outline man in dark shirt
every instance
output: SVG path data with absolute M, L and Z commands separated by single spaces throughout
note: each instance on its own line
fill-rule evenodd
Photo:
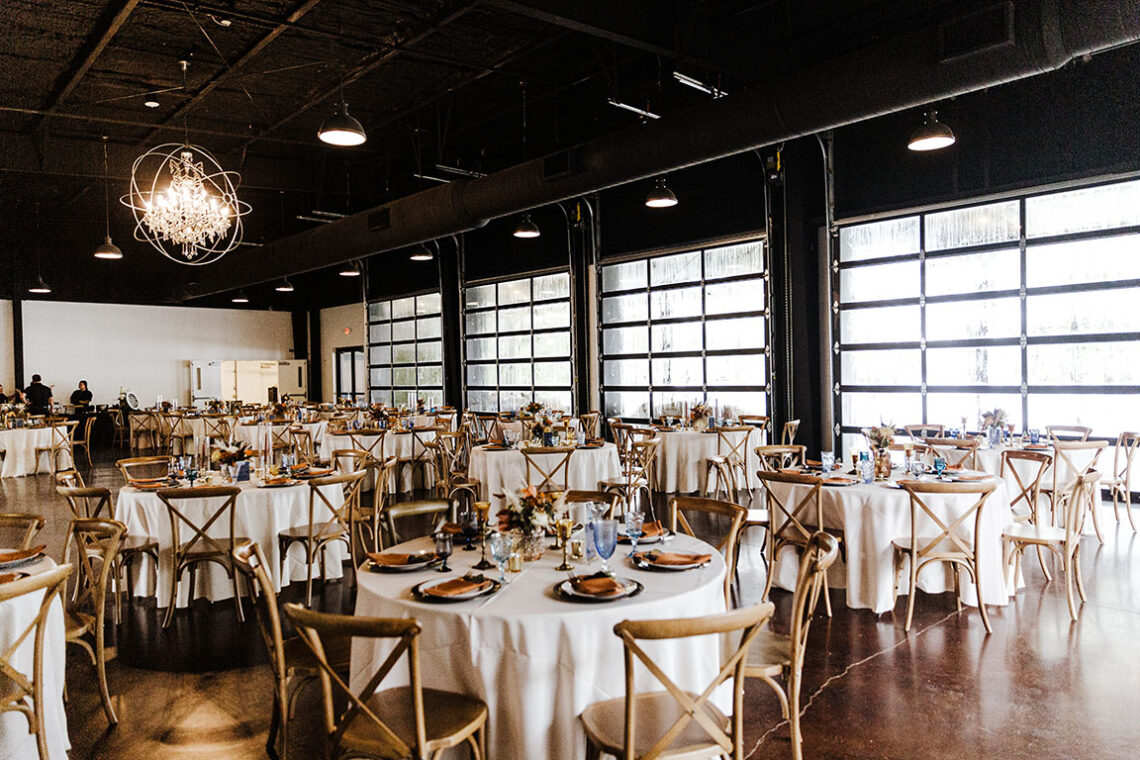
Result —
M 80 380 L 78 384 L 77 390 L 73 391 L 69 399 L 71 404 L 76 407 L 86 407 L 90 405 L 93 397 L 92 393 L 88 388 L 87 380 Z
M 33 374 L 31 383 L 24 391 L 28 405 L 28 413 L 33 415 L 40 414 L 46 415 L 50 413 L 52 404 L 52 392 L 50 388 L 42 384 L 42 377 L 38 374 Z

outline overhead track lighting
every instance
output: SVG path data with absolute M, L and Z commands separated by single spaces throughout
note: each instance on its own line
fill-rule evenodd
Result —
M 520 220 L 512 233 L 514 237 L 522 239 L 530 239 L 537 238 L 541 235 L 541 231 L 537 224 L 532 221 L 529 212 L 523 214 Z
M 28 288 L 28 292 L 34 294 L 49 294 L 52 292 L 50 287 L 46 283 L 41 275 L 37 275 L 37 281 L 32 286 Z
M 950 127 L 943 123 L 938 121 L 936 109 L 931 108 L 926 111 L 926 117 L 923 124 L 918 127 L 911 135 L 908 145 L 909 150 L 922 152 L 937 150 L 953 145 L 956 141 L 956 137 Z
M 673 75 L 676 81 L 682 84 L 710 95 L 716 98 L 725 97 L 727 93 L 716 87 L 707 85 L 700 81 L 694 78 L 674 70 Z
M 107 136 L 103 135 L 103 151 L 105 198 L 105 229 L 106 233 L 104 242 L 97 247 L 93 254 L 95 258 L 110 260 L 121 259 L 123 255 L 121 250 L 112 243 L 109 225 L 109 176 L 107 152 Z
M 414 249 L 408 258 L 413 261 L 423 262 L 424 261 L 431 261 L 434 259 L 434 255 L 427 245 L 422 243 Z
M 275 290 L 279 292 L 294 292 L 294 286 L 289 282 L 288 278 L 283 278 L 282 282 L 275 286 Z
M 231 302 L 237 304 L 242 304 L 249 303 L 249 299 L 244 293 L 244 291 L 240 291 L 232 297 Z
M 356 277 L 361 275 L 360 267 L 359 263 L 355 261 L 347 262 L 339 269 L 338 274 L 343 277 Z
M 645 202 L 646 206 L 652 208 L 666 208 L 674 206 L 678 204 L 677 196 L 666 186 L 665 177 L 658 177 L 655 182 L 655 186 L 647 195 Z
M 613 106 L 621 109 L 626 110 L 644 117 L 654 119 L 659 119 L 660 115 L 645 109 L 640 108 L 617 100 L 613 98 L 609 98 L 608 103 Z

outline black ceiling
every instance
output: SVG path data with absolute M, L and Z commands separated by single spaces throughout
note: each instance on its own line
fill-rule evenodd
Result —
M 306 229 L 314 211 L 355 212 L 431 185 L 413 174 L 442 163 L 490 173 L 541 153 L 627 127 L 639 117 L 606 104 L 612 97 L 667 116 L 710 97 L 673 81 L 675 68 L 730 92 L 763 85 L 765 80 L 979 5 L 984 0 L 673 0 L 467 0 L 257 0 L 198 2 L 187 0 L 3 0 L 0 11 L 0 201 L 0 297 L 20 292 L 41 272 L 59 299 L 151 303 L 156 282 L 192 283 L 195 270 L 166 261 L 132 237 L 129 212 L 119 204 L 134 156 L 153 144 L 181 139 L 184 119 L 192 141 L 211 149 L 226 168 L 242 171 L 241 197 L 252 204 L 245 239 L 255 245 Z M 359 296 L 359 282 L 322 271 L 299 279 L 297 293 L 250 292 L 252 306 L 282 308 L 344 302 Z M 342 82 L 350 110 L 368 129 L 369 142 L 355 149 L 328 149 L 314 134 L 336 103 Z M 96 261 L 90 254 L 103 236 L 102 136 L 107 136 L 110 156 L 111 233 L 127 257 L 118 262 Z M 190 60 L 187 86 L 183 90 L 180 59 Z M 524 148 L 523 82 L 528 106 Z

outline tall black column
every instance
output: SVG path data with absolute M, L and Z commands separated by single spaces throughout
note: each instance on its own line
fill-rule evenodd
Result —
M 323 397 L 321 365 L 322 354 L 321 349 L 321 331 L 320 308 L 315 308 L 308 311 L 308 362 L 309 396 L 310 400 L 320 401 Z
M 463 275 L 463 235 L 440 240 L 438 260 L 442 318 L 442 353 L 444 373 L 444 403 L 460 409 L 466 408 L 466 401 L 463 396 L 464 378 L 461 313 L 461 291 Z
M 12 298 L 12 327 L 13 357 L 14 389 L 21 389 L 25 387 L 24 378 L 24 361 L 22 315 L 22 300 L 18 298 Z

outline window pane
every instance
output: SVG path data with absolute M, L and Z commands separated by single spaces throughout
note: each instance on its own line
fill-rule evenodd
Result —
M 668 319 L 681 317 L 700 316 L 702 306 L 702 292 L 700 287 L 650 292 L 652 319 Z
M 1063 293 L 1052 295 L 1031 296 L 1027 300 L 1027 334 L 1031 336 L 1038 335 L 1061 335 L 1087 333 L 1140 332 L 1140 287 L 1113 290 Z
M 414 343 L 408 344 L 398 344 L 393 347 L 393 364 L 411 364 L 415 362 L 416 348 Z
M 416 371 L 415 367 L 397 367 L 393 369 L 393 378 L 395 386 L 404 387 L 414 387 L 416 384 Z
M 1028 382 L 1034 385 L 1133 385 L 1140 386 L 1140 342 L 1130 341 L 1126 342 L 1109 342 L 1033 345 L 1027 346 Z
M 437 341 L 432 342 L 422 342 L 417 344 L 417 362 L 422 363 L 442 363 L 441 343 Z
M 467 309 L 472 309 L 492 307 L 496 305 L 495 290 L 495 285 L 491 284 L 467 288 L 465 305 Z
M 892 349 L 890 350 L 865 350 L 845 351 L 842 356 L 842 383 L 849 385 L 902 385 L 917 386 L 921 385 L 921 352 L 917 349 Z
M 416 323 L 417 336 L 419 339 L 430 338 L 440 338 L 442 330 L 440 317 L 419 318 Z
M 497 355 L 497 346 L 496 339 L 492 338 L 478 338 L 466 340 L 466 355 L 469 360 L 495 359 Z
M 540 390 L 534 393 L 535 400 L 542 404 L 548 409 L 556 409 L 568 412 L 572 409 L 573 404 L 571 391 L 566 391 Z
M 718 278 L 751 274 L 760 274 L 763 270 L 763 243 L 759 241 L 705 250 L 705 279 L 709 280 Z
M 566 302 L 544 304 L 533 306 L 534 329 L 538 330 L 570 326 L 570 304 Z
M 533 352 L 534 357 L 569 357 L 571 353 L 571 340 L 569 332 L 564 331 L 553 333 L 542 333 L 534 335 L 533 341 L 534 345 Z
M 701 255 L 700 251 L 695 251 L 650 259 L 650 285 L 656 286 L 683 283 L 699 280 L 701 276 Z
M 390 319 L 390 301 L 382 301 L 369 304 L 368 311 L 370 321 L 386 320 Z
M 571 364 L 565 360 L 556 362 L 534 362 L 534 386 L 540 386 L 567 387 L 571 385 Z
M 915 253 L 919 253 L 919 217 L 914 216 L 842 228 L 839 233 L 840 260 L 844 262 Z
M 745 317 L 732 319 L 720 319 L 706 323 L 705 336 L 705 345 L 709 351 L 755 349 L 763 348 L 765 339 L 765 321 L 763 317 Z
M 385 343 L 390 341 L 391 337 L 391 325 L 387 322 L 369 325 L 369 341 L 372 343 Z
M 478 364 L 467 364 L 467 381 L 469 385 L 480 387 L 493 387 L 497 385 L 497 367 L 492 364 L 488 365 Z
M 652 326 L 652 352 L 657 353 L 700 351 L 702 346 L 702 324 L 698 322 L 687 322 Z
M 397 390 L 393 392 L 393 404 L 397 406 L 408 407 L 413 407 L 416 405 L 417 393 L 413 390 Z
M 386 365 L 391 363 L 391 348 L 387 345 L 381 345 L 370 347 L 370 364 L 379 365 Z
M 566 298 L 570 297 L 570 278 L 568 272 L 535 277 L 533 283 L 533 298 L 535 302 Z
M 496 312 L 492 311 L 490 312 L 467 313 L 466 318 L 466 333 L 473 335 L 492 333 L 496 330 Z
M 703 386 L 703 361 L 701 357 L 677 357 L 675 358 L 656 358 L 652 360 L 652 377 L 654 386 Z
M 919 262 L 916 260 L 884 264 L 854 267 L 840 271 L 840 298 L 843 303 L 872 301 L 918 297 L 920 288 Z
M 968 430 L 980 430 L 982 413 L 999 408 L 1006 412 L 1009 423 L 1014 424 L 1016 429 L 1022 429 L 1021 399 L 1019 394 L 953 393 L 928 393 L 927 398 L 927 419 L 932 423 L 945 425 L 949 427 L 960 427 L 964 424 Z
M 647 270 L 648 264 L 646 260 L 640 260 L 631 262 L 604 266 L 602 270 L 602 291 L 607 292 L 640 288 L 644 288 L 647 283 Z
M 930 214 L 925 216 L 925 247 L 929 251 L 1019 240 L 1020 235 L 1019 204 L 1016 200 L 1002 202 Z
M 421 387 L 441 387 L 443 383 L 443 376 L 442 367 L 436 366 L 420 366 L 418 369 L 418 382 Z
M 966 294 L 985 291 L 1004 290 L 1018 290 L 1020 286 L 1020 251 L 1016 248 L 972 254 L 926 259 L 926 296 Z
M 843 397 L 842 412 L 842 424 L 857 427 L 876 425 L 881 422 L 900 425 L 907 424 L 913 420 L 920 420 L 922 412 L 921 395 L 917 393 L 844 393 Z
M 396 299 L 392 301 L 392 319 L 409 318 L 415 316 L 415 298 L 409 297 L 408 298 Z
M 605 397 L 605 416 L 613 416 L 639 418 L 649 418 L 649 392 L 622 391 L 620 392 L 606 392 Z
M 988 346 L 982 347 L 931 348 L 927 350 L 927 385 L 996 385 L 1019 386 L 1021 382 L 1021 352 L 1018 346 Z
M 372 368 L 370 371 L 370 384 L 374 387 L 390 387 L 392 383 L 391 369 L 387 368 Z
M 407 320 L 409 321 L 392 322 L 392 341 L 406 341 L 415 340 L 416 336 L 415 332 L 416 324 L 414 320 Z
M 628 359 L 626 360 L 608 360 L 603 363 L 603 381 L 606 386 L 649 386 L 649 362 L 644 359 Z
M 602 304 L 602 321 L 609 324 L 623 322 L 644 322 L 648 317 L 647 298 L 645 294 L 632 294 L 628 295 L 604 298 Z
M 686 403 L 691 407 L 702 399 L 700 391 L 686 390 L 676 392 L 664 391 L 654 391 L 652 400 L 654 417 L 659 417 L 664 415 L 681 416 Z
M 722 283 L 705 286 L 705 314 L 724 314 L 738 312 L 763 311 L 765 303 L 764 283 L 763 279 L 755 279 Z
M 379 390 L 373 389 L 370 394 L 370 403 L 390 405 L 392 402 L 392 394 L 391 390 L 385 389 Z
M 1122 410 L 1140 410 L 1140 394 L 1032 394 L 1028 395 L 1028 410 L 1030 425 L 1043 431 L 1047 425 L 1081 425 L 1093 428 L 1092 437 L 1114 437 L 1124 430 L 1135 430 L 1135 414 L 1122 414 Z M 1102 456 L 1099 467 L 1102 472 L 1108 469 L 1111 461 Z
M 1140 279 L 1140 256 L 1136 255 L 1140 247 L 1140 235 L 1124 235 L 1046 245 L 1028 246 L 1027 251 L 1027 287 L 1063 285 L 1131 279 Z
M 472 390 L 467 392 L 468 405 L 473 411 L 482 412 L 493 412 L 498 411 L 498 395 L 496 391 L 490 391 Z
M 734 416 L 742 414 L 767 414 L 766 399 L 764 392 L 743 392 L 711 391 L 707 394 L 710 405 L 719 404 L 721 416 Z M 759 440 L 753 435 L 751 446 L 760 444 Z
M 531 307 L 517 307 L 509 309 L 500 309 L 498 312 L 499 320 L 499 324 L 498 328 L 500 332 L 508 332 L 529 330 L 531 325 Z
M 528 386 L 532 385 L 532 372 L 530 363 L 505 363 L 499 365 L 499 381 L 500 385 L 509 387 Z
M 441 313 L 441 297 L 439 293 L 434 293 L 416 297 L 416 314 L 421 316 L 426 315 L 433 315 Z
M 517 411 L 532 400 L 534 394 L 529 390 L 501 390 L 499 393 L 499 406 L 500 410 L 510 410 Z
M 503 359 L 512 359 L 529 358 L 531 355 L 531 335 L 520 335 L 518 336 L 505 336 L 499 338 L 499 357 Z
M 531 293 L 531 283 L 530 279 L 512 281 L 498 284 L 498 305 L 501 306 L 529 302 Z
M 840 314 L 840 342 L 847 344 L 912 341 L 917 342 L 921 337 L 920 309 L 918 305 L 908 305 L 844 310 Z
M 614 328 L 603 330 L 603 353 L 607 355 L 641 353 L 647 353 L 649 342 L 649 330 L 647 326 L 637 327 Z
M 928 341 L 991 338 L 1015 338 L 1020 336 L 1020 298 L 1003 298 L 973 301 L 927 304 L 926 335 Z
M 763 387 L 767 384 L 765 360 L 762 354 L 751 355 L 711 356 L 706 359 L 706 385 L 711 386 L 722 386 L 726 385 Z
M 1026 237 L 1039 237 L 1136 225 L 1140 225 L 1140 181 L 1127 182 L 1026 198 Z

